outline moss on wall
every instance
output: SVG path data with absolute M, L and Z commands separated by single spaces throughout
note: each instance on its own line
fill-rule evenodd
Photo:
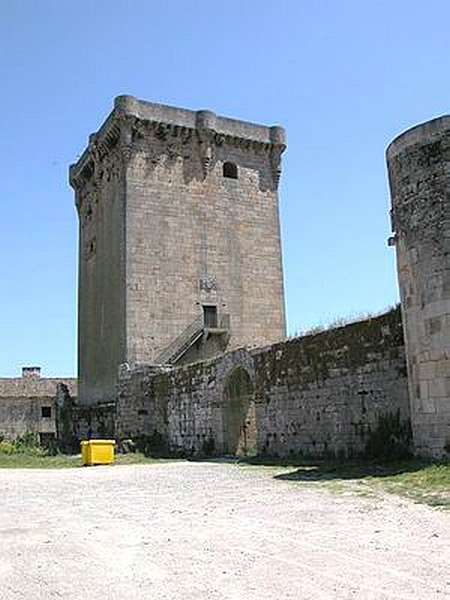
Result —
M 131 372 L 123 382 L 119 399 L 120 410 L 127 420 L 126 431 L 135 435 L 153 435 L 163 436 L 167 446 L 173 453 L 186 455 L 230 452 L 230 434 L 237 452 L 242 445 L 228 431 L 232 415 L 238 414 L 241 427 L 241 404 L 235 402 L 241 385 L 252 391 L 244 395 L 251 414 L 251 430 L 258 454 L 333 456 L 361 455 L 377 447 L 377 432 L 383 424 L 382 415 L 399 414 L 402 422 L 407 422 L 409 411 L 407 384 L 400 310 L 396 308 L 383 315 L 316 334 L 293 339 L 260 349 L 250 350 L 240 349 L 209 361 L 201 362 L 157 374 L 142 370 Z M 244 369 L 251 381 L 243 383 L 237 378 L 230 393 L 229 384 L 232 373 L 243 373 Z M 148 411 L 148 417 L 140 420 L 138 411 Z
M 330 378 L 330 369 L 355 370 L 378 358 L 388 359 L 399 357 L 399 350 L 404 344 L 400 310 L 399 306 L 380 316 L 322 332 L 296 338 L 271 346 L 255 356 L 255 367 L 263 381 L 256 384 L 272 385 L 281 379 L 289 381 L 301 382 L 306 385 Z

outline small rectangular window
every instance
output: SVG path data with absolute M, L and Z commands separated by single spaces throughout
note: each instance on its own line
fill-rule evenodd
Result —
M 41 409 L 41 417 L 44 418 L 50 418 L 51 416 L 51 407 L 49 406 L 42 406 Z
M 238 179 L 238 174 L 237 165 L 233 163 L 229 162 L 225 162 L 223 165 L 223 177 L 228 178 L 234 179 Z

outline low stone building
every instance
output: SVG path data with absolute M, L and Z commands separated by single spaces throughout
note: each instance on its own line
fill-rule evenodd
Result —
M 25 433 L 30 432 L 38 434 L 40 442 L 44 445 L 52 444 L 57 432 L 57 401 L 68 395 L 75 400 L 77 395 L 77 382 L 75 378 L 49 378 L 41 377 L 40 367 L 23 367 L 21 378 L 0 378 L 0 435 L 5 439 L 13 441 Z

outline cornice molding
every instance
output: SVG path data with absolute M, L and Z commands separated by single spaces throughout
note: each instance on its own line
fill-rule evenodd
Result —
M 218 116 L 207 110 L 193 111 L 144 102 L 129 96 L 119 96 L 115 101 L 115 107 L 98 132 L 89 136 L 89 144 L 76 164 L 71 165 L 69 172 L 69 180 L 72 187 L 77 190 L 91 180 L 106 156 L 119 145 L 120 153 L 125 167 L 131 156 L 134 139 L 144 138 L 150 130 L 161 143 L 168 138 L 199 144 L 204 176 L 206 176 L 212 165 L 215 148 L 227 145 L 247 152 L 269 156 L 274 180 L 278 183 L 281 170 L 281 156 L 286 147 L 286 138 L 284 129 L 279 126 L 268 127 Z

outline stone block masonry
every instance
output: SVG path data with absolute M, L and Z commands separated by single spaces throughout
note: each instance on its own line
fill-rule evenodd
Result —
M 438 458 L 448 457 L 450 452 L 450 116 L 444 116 L 409 130 L 392 142 L 387 151 L 387 155 L 392 201 L 392 222 L 394 234 L 391 242 L 396 244 L 399 285 L 404 322 L 409 381 L 412 425 L 415 449 L 418 454 Z
M 0 378 L 0 435 L 9 440 L 13 440 L 27 432 L 33 432 L 39 434 L 41 441 L 45 442 L 55 437 L 57 428 L 56 421 L 56 400 L 59 390 L 66 393 L 74 400 L 77 395 L 77 383 L 75 379 L 67 378 L 40 378 L 40 369 L 36 367 L 24 367 L 22 378 Z
M 137 437 L 144 435 L 164 442 L 171 452 L 188 455 L 213 454 L 336 456 L 344 457 L 361 455 L 371 450 L 375 438 L 389 444 L 389 436 L 403 436 L 402 443 L 407 447 L 409 426 L 409 402 L 401 320 L 399 308 L 384 315 L 318 334 L 293 339 L 258 350 L 238 349 L 216 359 L 160 372 L 143 367 L 124 373 L 119 384 L 119 400 L 117 410 L 118 438 Z M 397 431 L 379 431 L 387 423 L 397 424 Z
M 70 168 L 70 181 L 75 191 L 80 228 L 79 255 L 79 355 L 80 404 L 89 405 L 115 401 L 118 370 L 123 363 L 133 367 L 143 364 L 192 361 L 210 357 L 243 345 L 263 345 L 284 339 L 285 333 L 284 302 L 277 189 L 281 170 L 281 155 L 286 146 L 284 130 L 279 126 L 268 127 L 218 116 L 209 110 L 192 111 L 141 101 L 129 96 L 121 96 L 115 99 L 114 109 L 99 131 L 91 136 L 88 147 L 78 162 Z M 193 331 L 192 336 L 184 339 L 182 334 Z M 179 339 L 180 348 L 172 346 Z
M 0 380 L 0 434 L 13 438 L 27 430 L 67 439 L 67 449 L 81 436 L 139 437 L 174 453 L 201 454 L 349 456 L 394 450 L 391 443 L 407 448 L 410 420 L 415 454 L 448 459 L 450 450 L 450 116 L 444 116 L 413 128 L 394 140 L 387 150 L 394 234 L 389 243 L 396 246 L 402 317 L 397 309 L 378 317 L 326 332 L 285 341 L 284 303 L 277 190 L 286 143 L 284 129 L 224 118 L 206 110 L 192 111 L 119 96 L 103 126 L 90 137 L 87 149 L 69 172 L 79 218 L 79 303 L 78 326 L 79 404 L 73 403 L 74 381 L 40 380 L 38 367 L 28 367 L 21 380 Z M 55 405 L 55 385 L 60 391 Z

